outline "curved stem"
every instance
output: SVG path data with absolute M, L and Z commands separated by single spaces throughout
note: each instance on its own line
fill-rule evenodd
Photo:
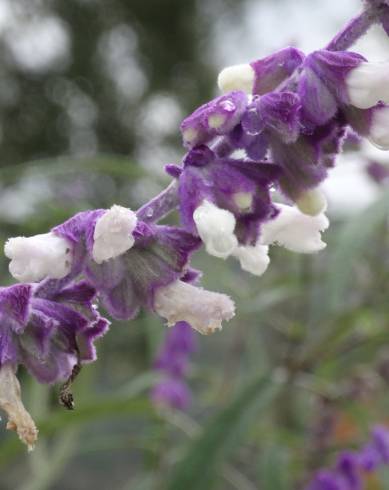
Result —
M 378 21 L 378 14 L 376 9 L 372 8 L 367 8 L 367 9 L 347 23 L 343 29 L 334 37 L 326 47 L 327 50 L 336 51 L 342 51 L 351 47 L 360 37 L 364 35 L 371 26 Z
M 174 179 L 162 192 L 141 207 L 137 212 L 137 217 L 142 221 L 151 223 L 159 220 L 165 217 L 172 211 L 177 208 L 179 202 L 178 193 L 178 182 Z

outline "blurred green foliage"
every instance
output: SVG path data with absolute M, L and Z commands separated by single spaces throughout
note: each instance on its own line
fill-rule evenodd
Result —
M 237 301 L 237 316 L 220 334 L 198 339 L 199 349 L 194 358 L 189 383 L 194 393 L 190 413 L 156 412 L 149 402 L 148 391 L 157 379 L 150 366 L 165 329 L 158 318 L 144 313 L 134 322 L 115 322 L 99 348 L 99 362 L 84 368 L 74 388 L 77 409 L 69 414 L 57 405 L 58 387 L 42 387 L 21 372 L 24 398 L 40 428 L 40 441 L 34 453 L 28 454 L 13 434 L 0 433 L 0 490 L 83 490 L 87 488 L 122 490 L 255 490 L 297 490 L 313 470 L 329 462 L 338 449 L 363 443 L 372 424 L 386 421 L 389 404 L 387 389 L 389 383 L 388 222 L 389 197 L 385 197 L 362 213 L 343 222 L 334 222 L 326 234 L 327 250 L 314 257 L 303 257 L 273 248 L 271 269 L 260 280 L 243 273 L 236 263 L 219 261 L 199 252 L 194 265 L 205 271 L 203 286 L 230 294 Z M 158 92 L 175 98 L 183 114 L 211 96 L 215 72 L 203 59 L 200 40 L 208 28 L 196 1 L 83 0 L 51 1 L 13 0 L 17 15 L 31 19 L 54 15 L 65 24 L 70 43 L 66 62 L 39 72 L 28 71 L 15 60 L 4 38 L 1 45 L 0 117 L 2 128 L 2 158 L 0 164 L 0 245 L 10 236 L 40 233 L 82 209 L 108 206 L 115 202 L 135 208 L 164 185 L 165 177 L 137 160 L 145 143 L 138 133 L 142 110 Z M 132 45 L 146 82 L 139 96 L 126 98 L 109 70 L 114 66 L 99 56 L 107 42 L 111 49 L 122 46 L 125 60 Z M 74 104 L 93 108 L 94 121 L 87 127 L 71 116 Z M 175 152 L 179 141 L 177 131 L 160 135 L 159 143 Z M 219 1 L 221 10 L 238 15 L 240 2 Z M 0 258 L 1 285 L 11 283 L 5 258 Z M 73 141 L 87 141 L 92 133 L 94 144 L 78 147 Z M 16 96 L 5 95 L 11 85 Z

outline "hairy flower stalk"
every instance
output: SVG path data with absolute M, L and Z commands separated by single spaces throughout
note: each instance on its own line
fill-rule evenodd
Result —
M 234 316 L 234 302 L 225 294 L 208 291 L 193 283 L 199 276 L 191 267 L 191 257 L 202 244 L 210 255 L 225 259 L 231 256 L 238 260 L 243 270 L 260 277 L 269 265 L 268 247 L 278 245 L 296 253 L 316 253 L 325 247 L 321 234 L 330 225 L 325 215 L 327 201 L 320 188 L 342 147 L 343 140 L 350 131 L 368 139 L 381 148 L 389 150 L 389 101 L 387 64 L 371 63 L 359 54 L 347 50 L 372 24 L 380 22 L 389 34 L 389 4 L 387 0 L 365 0 L 363 12 L 348 23 L 326 48 L 306 54 L 290 46 L 261 59 L 227 68 L 220 73 L 218 81 L 222 94 L 201 106 L 183 120 L 180 127 L 185 153 L 181 163 L 165 165 L 166 172 L 174 179 L 167 188 L 135 212 L 120 205 L 81 212 L 44 234 L 9 239 L 4 250 L 10 261 L 10 274 L 22 284 L 0 289 L 0 372 L 3 378 L 2 408 L 18 407 L 10 423 L 20 427 L 19 435 L 31 446 L 36 436 L 32 423 L 22 408 L 16 378 L 11 378 L 18 365 L 23 364 L 31 374 L 44 383 L 64 382 L 62 402 L 72 408 L 70 383 L 81 365 L 96 360 L 94 341 L 106 332 L 109 323 L 97 312 L 100 305 L 115 319 L 128 320 L 135 318 L 141 308 L 157 314 L 170 326 L 183 324 L 203 334 L 213 333 Z M 177 208 L 181 226 L 165 226 L 157 223 Z M 170 380 L 170 392 L 179 393 L 179 379 Z

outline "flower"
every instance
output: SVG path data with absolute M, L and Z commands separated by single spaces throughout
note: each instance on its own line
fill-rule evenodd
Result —
M 155 311 L 161 316 L 167 320 L 168 325 L 172 326 L 179 321 L 184 321 L 188 323 L 201 334 L 207 335 L 221 329 L 223 320 L 228 321 L 234 316 L 235 308 L 234 304 L 230 298 L 223 294 L 209 291 L 182 281 L 178 280 L 165 287 L 159 288 L 156 294 L 155 301 Z
M 209 141 L 216 136 L 226 134 L 236 126 L 247 105 L 247 97 L 245 93 L 241 91 L 234 91 L 219 97 L 201 106 L 189 116 L 183 120 L 180 127 L 184 143 L 188 148 L 192 148 L 197 145 L 205 143 Z
M 261 229 L 260 242 L 263 245 L 267 245 L 276 244 L 284 247 L 293 252 L 306 253 L 312 253 L 322 250 L 326 245 L 321 239 L 321 232 L 328 228 L 329 222 L 327 218 L 323 213 L 316 216 L 310 216 L 302 213 L 296 208 L 288 205 L 278 204 L 277 207 L 278 213 L 275 218 L 264 223 Z
M 129 209 L 120 206 L 114 205 L 111 209 L 107 211 L 96 221 L 93 238 L 93 247 L 92 252 L 93 258 L 98 264 L 121 255 L 132 247 L 136 241 L 133 235 L 137 222 L 137 218 L 135 213 Z
M 353 452 L 345 451 L 339 454 L 335 467 L 330 470 L 320 470 L 315 474 L 310 483 L 306 486 L 306 490 L 362 490 L 363 486 L 363 475 L 377 470 L 380 466 L 389 464 L 389 432 L 387 428 L 382 426 L 376 426 L 372 431 L 370 441 L 358 451 Z
M 255 61 L 249 64 L 242 64 L 229 67 L 222 70 L 218 77 L 218 85 L 222 92 L 228 92 L 232 90 L 241 90 L 251 94 L 255 94 L 262 95 L 275 89 L 286 79 L 300 66 L 304 59 L 304 54 L 295 48 L 291 47 L 287 47 L 267 57 Z
M 379 102 L 389 103 L 389 62 L 362 62 L 349 72 L 346 78 L 346 83 L 348 95 L 351 104 L 361 109 L 366 109 L 374 106 Z
M 21 391 L 19 382 L 14 371 L 14 367 L 10 364 L 3 364 L 0 368 L 0 406 L 7 414 L 8 418 L 7 429 L 16 431 L 21 441 L 27 445 L 29 452 L 33 449 L 38 436 L 38 431 L 32 418 L 25 408 L 21 399 Z
M 94 341 L 107 331 L 109 322 L 100 316 L 93 304 L 96 292 L 87 282 L 74 283 L 63 286 L 59 281 L 49 280 L 38 285 L 20 284 L 0 289 L 0 367 L 9 363 L 15 368 L 22 363 L 31 374 L 44 383 L 52 383 L 66 380 L 70 375 L 76 362 L 86 363 L 96 360 Z
M 184 159 L 184 166 L 178 179 L 179 187 L 181 221 L 185 229 L 192 233 L 198 234 L 203 238 L 208 250 L 215 255 L 224 257 L 228 255 L 236 242 L 233 232 L 240 244 L 254 244 L 258 236 L 260 224 L 271 217 L 275 211 L 270 196 L 270 190 L 280 173 L 280 169 L 277 165 L 230 158 L 220 158 L 208 147 L 203 145 L 191 150 Z
M 207 252 L 211 255 L 221 258 L 225 258 L 229 256 L 237 246 L 238 242 L 234 232 L 236 221 L 234 216 L 230 211 L 219 208 L 205 199 L 196 209 L 193 214 L 193 218 L 199 235 L 205 245 Z
M 6 243 L 4 249 L 5 254 L 11 261 L 9 265 L 9 269 L 12 276 L 18 280 L 23 282 L 38 281 L 46 277 L 59 279 L 67 275 L 70 270 L 70 247 L 68 242 L 64 239 L 51 232 L 30 237 L 20 237 L 10 238 Z
M 232 255 L 239 260 L 242 269 L 252 274 L 257 276 L 261 276 L 266 270 L 270 262 L 270 259 L 268 255 L 269 247 L 262 245 L 258 242 L 255 246 L 239 246 L 233 251 Z
M 152 401 L 158 406 L 167 406 L 171 408 L 184 410 L 189 405 L 190 399 L 190 391 L 185 380 L 187 370 L 190 357 L 195 349 L 195 345 L 193 331 L 188 323 L 184 322 L 179 322 L 169 329 L 158 353 L 154 366 L 157 371 L 161 373 L 162 378 L 154 387 L 151 394 Z
M 180 410 L 185 410 L 190 403 L 190 392 L 186 384 L 182 380 L 173 378 L 167 378 L 154 387 L 151 394 L 151 399 L 156 406 L 168 407 Z

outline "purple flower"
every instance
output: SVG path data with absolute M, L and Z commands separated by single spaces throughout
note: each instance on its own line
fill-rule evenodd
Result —
M 363 472 L 372 472 L 377 470 L 380 466 L 389 464 L 389 431 L 386 427 L 378 426 L 373 429 L 371 436 L 371 440 L 363 447 L 359 451 L 353 452 L 346 451 L 339 455 L 334 469 L 328 470 L 322 470 L 318 471 L 306 488 L 306 490 L 363 490 L 363 485 L 362 476 Z
M 291 47 L 287 47 L 267 57 L 255 61 L 248 64 L 237 65 L 225 68 L 220 74 L 218 78 L 218 84 L 220 89 L 224 92 L 228 92 L 232 90 L 244 90 L 250 94 L 262 95 L 272 91 L 293 74 L 297 68 L 301 65 L 304 59 L 304 54 L 295 48 Z
M 180 410 L 185 410 L 189 406 L 191 397 L 188 387 L 182 380 L 173 378 L 166 378 L 154 387 L 151 394 L 151 399 L 156 406 L 168 407 Z
M 51 383 L 68 379 L 77 360 L 83 363 L 94 361 L 96 357 L 94 341 L 107 331 L 109 323 L 99 315 L 93 304 L 95 290 L 88 284 L 84 282 L 63 286 L 57 281 L 48 281 L 38 285 L 21 284 L 0 289 L 0 367 L 9 364 L 15 367 L 21 363 L 42 383 Z
M 192 329 L 188 323 L 179 321 L 176 325 L 169 329 L 154 364 L 155 369 L 161 373 L 162 378 L 152 391 L 151 398 L 156 405 L 161 405 L 182 410 L 186 409 L 190 401 L 190 392 L 185 381 L 185 377 L 188 366 L 190 356 L 195 349 L 195 341 Z
M 348 487 L 344 487 L 339 477 L 335 472 L 326 470 L 320 470 L 311 482 L 306 488 L 306 490 L 350 490 L 346 488 Z
M 199 231 L 195 221 L 195 212 L 204 202 L 211 203 L 217 208 L 228 211 L 233 229 L 240 243 L 255 242 L 257 238 L 261 222 L 268 220 L 274 215 L 275 211 L 270 198 L 270 188 L 280 173 L 280 169 L 276 165 L 229 158 L 218 158 L 207 146 L 199 146 L 188 153 L 184 160 L 184 167 L 179 178 L 179 189 L 181 222 L 188 231 L 195 233 Z M 222 247 L 219 257 L 229 253 L 230 243 L 228 243 L 225 251 L 223 244 L 219 242 Z M 235 244 L 231 243 L 232 249 Z
M 181 132 L 185 146 L 191 148 L 197 145 L 205 143 L 217 136 L 226 134 L 230 131 L 238 124 L 247 104 L 247 97 L 243 91 L 235 91 L 219 97 L 198 108 L 195 112 L 183 120 L 181 124 Z

